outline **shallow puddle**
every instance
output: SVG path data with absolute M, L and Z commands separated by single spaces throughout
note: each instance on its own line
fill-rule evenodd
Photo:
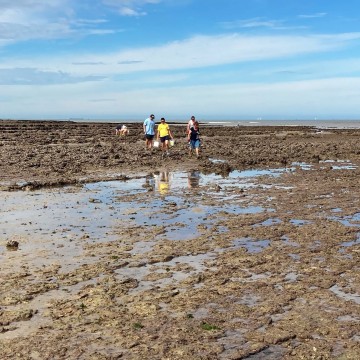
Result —
M 352 164 L 349 160 L 325 160 L 323 161 L 319 161 L 319 164 L 330 164 L 330 169 L 333 170 L 353 170 L 357 168 L 357 166 Z M 304 162 L 294 162 L 290 165 L 292 165 L 292 167 L 298 167 L 305 171 L 314 170 L 315 166 L 308 164 Z M 324 169 L 329 168 L 323 166 L 322 169 Z
M 339 297 L 347 301 L 355 302 L 356 304 L 360 304 L 360 294 L 354 293 L 356 294 L 347 293 L 340 287 L 337 285 L 335 285 L 331 287 L 330 290 L 332 292 Z
M 358 247 L 359 250 L 360 248 L 360 233 L 359 233 L 354 241 L 350 241 L 344 242 L 340 244 L 341 247 L 339 251 L 341 253 L 345 253 L 348 249 L 352 250 L 353 247 Z M 349 254 L 346 255 L 349 257 L 351 257 L 351 255 Z
M 328 218 L 339 222 L 345 226 L 352 227 L 360 227 L 360 213 L 355 213 L 355 214 L 348 216 L 343 217 L 337 216 L 332 216 Z
M 178 286 L 179 282 L 183 281 L 197 273 L 201 273 L 206 267 L 204 263 L 215 258 L 217 254 L 215 253 L 207 253 L 205 254 L 191 255 L 175 257 L 174 259 L 164 262 L 159 262 L 153 265 L 145 265 L 147 266 L 133 268 L 127 267 L 116 270 L 117 277 L 122 280 L 131 278 L 138 280 L 138 286 L 135 288 L 129 291 L 129 294 L 134 294 L 155 288 L 163 288 L 169 285 Z M 150 275 L 163 274 L 165 276 L 155 280 L 146 280 L 146 276 Z M 186 265 L 186 271 L 182 270 L 177 270 L 177 265 Z
M 19 241 L 18 251 L 9 253 L 4 243 L 0 243 L 0 260 L 13 262 L 17 260 L 26 261 L 29 266 L 45 266 L 49 263 L 59 262 L 66 271 L 72 266 L 81 265 L 76 260 L 83 252 L 84 244 L 107 242 L 116 239 L 115 230 L 124 225 L 129 226 L 145 225 L 150 226 L 164 225 L 167 231 L 158 237 L 176 240 L 193 238 L 199 235 L 198 224 L 209 228 L 213 222 L 211 217 L 222 211 L 235 214 L 258 213 L 264 211 L 263 207 L 242 205 L 240 196 L 232 194 L 228 202 L 224 196 L 216 202 L 217 191 L 212 191 L 215 200 L 210 206 L 202 203 L 201 194 L 195 194 L 189 199 L 183 196 L 185 192 L 197 188 L 205 188 L 211 184 L 220 185 L 223 190 L 229 187 L 254 186 L 250 182 L 254 176 L 269 174 L 280 175 L 280 170 L 234 172 L 227 178 L 212 174 L 206 175 L 194 170 L 189 172 L 163 172 L 125 181 L 112 181 L 87 184 L 81 187 L 73 186 L 54 189 L 44 189 L 31 192 L 2 192 L 0 226 L 2 239 Z M 238 182 L 234 179 L 243 179 Z
M 324 160 L 326 161 L 321 161 L 318 163 L 322 163 L 331 164 L 331 169 L 334 170 L 352 170 L 357 168 L 357 166 L 352 164 L 349 160 Z M 337 165 L 332 165 L 335 164 Z
M 256 253 L 260 252 L 271 244 L 269 240 L 260 240 L 248 238 L 241 238 L 233 241 L 233 246 L 236 248 L 245 248 L 248 252 L 252 253 Z

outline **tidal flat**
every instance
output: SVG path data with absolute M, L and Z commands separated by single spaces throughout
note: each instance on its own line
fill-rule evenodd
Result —
M 360 129 L 321 129 L 305 126 L 200 126 L 202 143 L 200 159 L 189 155 L 184 124 L 170 124 L 176 139 L 168 157 L 162 157 L 159 149 L 145 150 L 141 123 L 129 123 L 130 135 L 124 139 L 114 135 L 116 124 L 43 121 L 0 121 L 0 190 L 0 359 L 169 359 L 358 359 L 360 355 L 360 204 L 359 199 Z

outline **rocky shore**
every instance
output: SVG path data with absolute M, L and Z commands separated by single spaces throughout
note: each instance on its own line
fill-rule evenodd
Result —
M 0 228 L 0 359 L 327 359 L 358 359 L 360 355 L 360 277 L 359 267 L 360 245 L 360 129 L 317 129 L 313 127 L 201 126 L 202 142 L 201 158 L 189 157 L 184 124 L 169 124 L 175 136 L 175 145 L 165 159 L 159 150 L 145 151 L 141 123 L 129 123 L 130 134 L 125 139 L 115 136 L 115 124 L 38 121 L 4 121 L 0 122 L 1 191 Z

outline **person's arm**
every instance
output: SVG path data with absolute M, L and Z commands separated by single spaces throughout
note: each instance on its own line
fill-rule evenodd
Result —
M 169 127 L 169 134 L 171 139 L 173 139 L 173 135 Z
M 157 140 L 159 141 L 160 134 L 159 129 L 158 127 L 157 129 Z
M 146 133 L 146 128 L 145 121 L 143 124 L 143 129 L 145 135 Z

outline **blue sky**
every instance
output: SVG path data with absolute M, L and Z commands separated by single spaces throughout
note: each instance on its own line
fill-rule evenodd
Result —
M 151 113 L 173 120 L 187 119 L 193 114 L 202 120 L 285 119 L 359 119 L 360 79 L 360 1 L 351 0 L 116 0 L 0 0 L 0 118 L 63 119 L 78 117 L 93 119 L 136 120 L 145 118 Z

